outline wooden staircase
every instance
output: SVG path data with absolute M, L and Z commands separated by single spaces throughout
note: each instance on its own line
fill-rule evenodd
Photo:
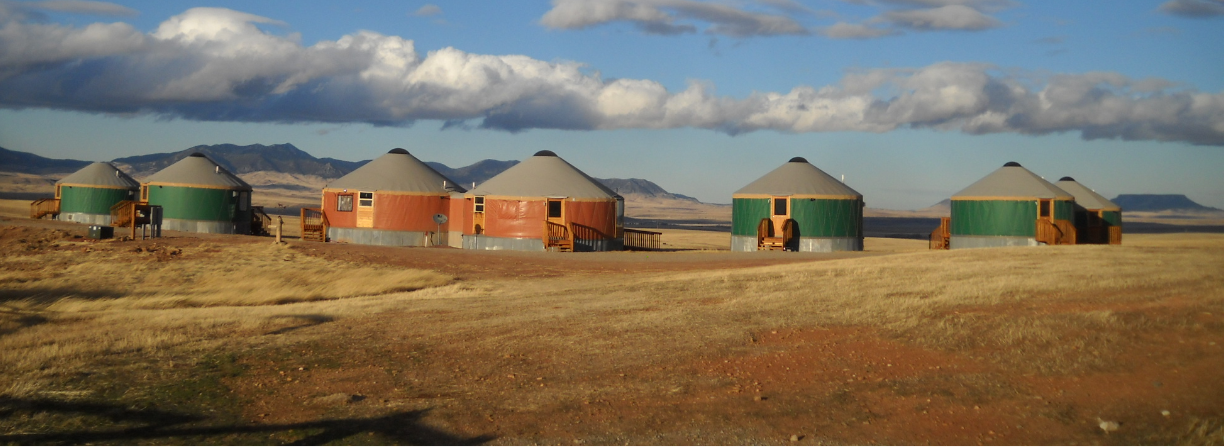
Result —
M 548 221 L 544 221 L 544 225 L 543 240 L 546 251 L 569 252 L 574 252 L 574 238 L 573 233 L 568 226 Z
M 759 223 L 757 231 L 758 250 L 779 251 L 779 250 L 786 251 L 788 245 L 794 236 L 794 227 L 797 223 L 791 219 L 784 220 L 782 235 L 780 236 L 776 234 L 773 222 L 770 218 L 763 218 Z
M 300 212 L 301 240 L 306 241 L 326 242 L 329 223 L 321 208 L 302 208 Z
M 54 219 L 60 214 L 60 199 L 54 199 L 46 198 L 36 200 L 31 203 L 31 219 L 40 219 L 49 215 Z
M 949 249 L 950 237 L 950 229 L 951 217 L 942 217 L 939 227 L 931 232 L 929 239 L 929 249 Z
M 263 206 L 252 206 L 251 209 L 252 212 L 250 226 L 250 234 L 260 236 L 270 236 L 271 220 L 270 216 L 266 214 Z
M 137 238 L 137 229 L 143 227 L 155 225 L 156 227 L 151 235 L 154 237 L 160 237 L 160 222 L 154 224 L 153 219 L 153 214 L 154 208 L 159 208 L 158 214 L 160 215 L 160 206 L 153 206 L 146 202 L 142 202 L 130 200 L 125 200 L 117 203 L 110 208 L 111 222 L 111 227 L 130 227 L 130 233 L 129 237 L 133 239 Z
M 1077 242 L 1077 234 L 1073 222 L 1066 220 L 1049 220 L 1045 218 L 1039 218 L 1036 222 L 1037 227 L 1036 240 L 1047 245 L 1075 245 Z

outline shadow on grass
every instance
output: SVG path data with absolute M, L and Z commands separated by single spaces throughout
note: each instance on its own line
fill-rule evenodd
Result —
M 85 290 L 69 287 L 37 287 L 28 289 L 6 289 L 0 290 L 0 303 L 11 301 L 29 301 L 44 305 L 48 305 L 69 297 L 85 299 L 113 299 L 125 296 L 124 292 L 103 289 Z
M 300 314 L 298 315 L 279 315 L 271 317 L 296 320 L 300 322 L 299 324 L 282 328 L 268 332 L 266 335 L 274 335 L 287 333 L 299 329 L 313 326 L 333 321 L 336 319 L 328 315 L 312 314 Z
M 236 436 L 241 444 L 249 443 L 254 439 L 242 436 L 253 436 L 282 434 L 298 438 L 288 445 L 317 445 L 338 442 L 355 435 L 366 433 L 383 437 L 378 441 L 399 444 L 436 445 L 473 445 L 486 443 L 496 438 L 486 435 L 469 438 L 459 437 L 421 424 L 420 420 L 429 410 L 399 412 L 379 417 L 330 419 L 298 423 L 276 424 L 241 424 L 210 426 L 203 424 L 209 418 L 185 413 L 159 410 L 135 410 L 113 404 L 70 402 L 41 399 L 0 398 L 0 420 L 32 417 L 38 414 L 53 414 L 63 417 L 94 417 L 108 420 L 124 428 L 75 430 L 44 433 L 0 434 L 0 445 L 90 444 L 144 444 L 161 440 L 165 443 L 181 445 L 186 437 L 189 443 L 233 443 Z M 282 443 L 279 439 L 267 438 L 255 442 Z

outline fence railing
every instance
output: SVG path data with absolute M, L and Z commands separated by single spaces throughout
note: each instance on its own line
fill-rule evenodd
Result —
M 1120 245 L 1122 240 L 1122 226 L 1109 226 L 1109 244 L 1114 245 Z
M 31 219 L 40 219 L 47 215 L 55 216 L 60 214 L 60 199 L 47 198 L 35 200 L 31 204 Z
M 660 238 L 662 233 L 656 232 L 632 229 L 625 228 L 623 231 L 624 238 L 623 245 L 626 250 L 637 251 L 659 250 L 661 246 Z
M 300 219 L 301 239 L 320 242 L 325 242 L 329 223 L 325 213 L 323 213 L 321 208 L 301 208 L 300 213 Z

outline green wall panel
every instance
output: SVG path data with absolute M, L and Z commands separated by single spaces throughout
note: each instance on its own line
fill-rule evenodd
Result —
M 862 225 L 860 200 L 792 198 L 791 203 L 791 218 L 796 221 L 801 237 L 859 237 Z
M 1122 224 L 1121 212 L 1117 211 L 1102 211 L 1102 219 L 1111 226 L 1121 226 Z
M 121 201 L 136 198 L 135 190 L 85 187 L 77 186 L 60 186 L 60 213 L 110 214 L 110 207 Z
M 172 219 L 216 221 L 234 221 L 237 216 L 237 199 L 230 190 L 150 185 L 148 189 L 148 200 L 151 205 L 159 205 L 163 207 L 163 217 Z
M 1074 210 L 1075 206 L 1073 201 L 1061 200 L 1054 202 L 1055 219 L 1072 221 L 1074 218 Z
M 770 198 L 733 198 L 733 219 L 732 234 L 739 236 L 756 236 L 758 223 L 764 218 L 770 217 Z
M 950 234 L 962 236 L 1036 236 L 1037 201 L 991 201 L 969 200 L 952 200 L 951 205 L 951 225 Z

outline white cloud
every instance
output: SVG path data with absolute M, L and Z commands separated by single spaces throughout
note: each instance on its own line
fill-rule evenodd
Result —
M 541 17 L 540 23 L 547 27 L 557 29 L 580 29 L 615 22 L 631 22 L 643 32 L 664 35 L 696 32 L 698 28 L 694 24 L 677 22 L 693 22 L 705 24 L 705 32 L 736 37 L 807 34 L 808 30 L 788 16 L 749 11 L 721 3 L 708 3 L 690 0 L 553 0 L 553 7 Z M 793 12 L 798 11 L 792 2 L 771 1 L 766 5 Z
M 45 0 L 43 1 L 25 2 L 20 6 L 32 9 L 83 14 L 122 16 L 133 16 L 138 15 L 138 12 L 130 8 L 113 3 L 97 1 L 73 0 Z
M 439 6 L 432 4 L 426 4 L 416 10 L 413 14 L 415 16 L 422 17 L 426 17 L 440 15 L 444 12 L 442 10 Z
M 1222 94 L 1193 91 L 1160 79 L 1133 80 L 1116 73 L 1063 74 L 1045 77 L 1035 74 L 1012 74 L 984 64 L 941 63 L 919 68 L 866 70 L 850 73 L 834 86 L 798 86 L 787 92 L 760 92 L 741 99 L 716 95 L 714 86 L 696 81 L 680 92 L 670 92 L 656 81 L 641 79 L 605 79 L 574 62 L 547 62 L 520 55 L 480 55 L 448 47 L 420 55 L 410 40 L 367 31 L 304 47 L 295 35 L 279 36 L 261 30 L 256 24 L 280 24 L 275 20 L 220 8 L 194 8 L 163 22 L 153 33 L 144 34 L 123 23 L 97 23 L 82 27 L 8 20 L 0 25 L 0 108 L 40 107 L 98 113 L 148 114 L 196 120 L 262 122 L 366 123 L 395 126 L 426 119 L 455 123 L 475 121 L 482 127 L 512 131 L 531 129 L 705 128 L 733 134 L 763 130 L 790 132 L 858 131 L 885 132 L 902 128 L 931 128 L 976 134 L 1005 132 L 1027 134 L 1078 132 L 1082 137 L 1172 141 L 1222 145 Z
M 899 33 L 894 29 L 873 27 L 863 24 L 855 24 L 839 22 L 822 29 L 818 32 L 824 36 L 836 39 L 863 39 L 876 38 Z
M 1223 15 L 1223 4 L 1222 0 L 1168 0 L 1159 6 L 1160 11 L 1171 14 L 1185 17 L 1198 18 L 1206 18 L 1219 17 Z
M 1001 25 L 999 21 L 972 8 L 962 5 L 948 5 L 940 7 L 927 9 L 888 11 L 882 15 L 883 19 L 903 27 L 919 30 L 967 30 L 978 31 L 997 27 Z

